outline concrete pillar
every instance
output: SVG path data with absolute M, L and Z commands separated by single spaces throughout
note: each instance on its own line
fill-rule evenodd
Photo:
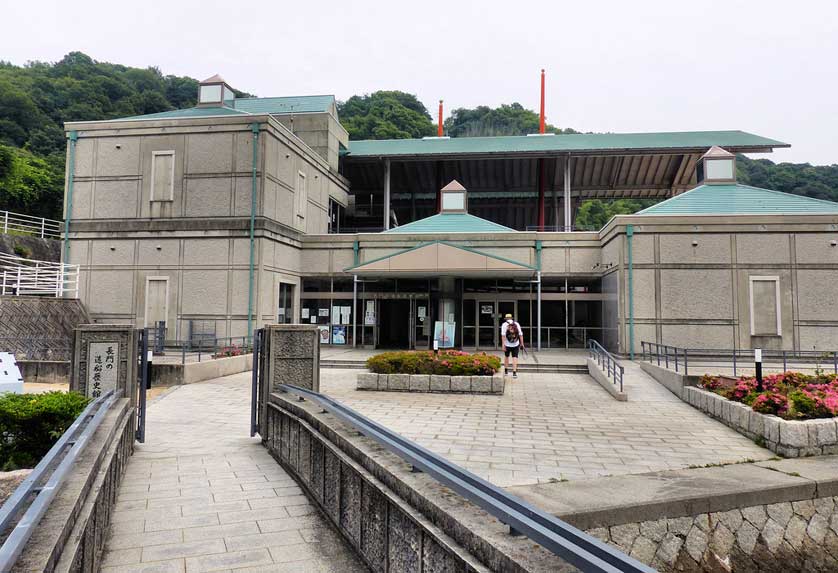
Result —
M 564 167 L 564 224 L 565 230 L 570 230 L 572 223 L 571 190 L 571 180 L 570 161 L 570 157 L 567 156 Z
M 87 324 L 74 328 L 73 357 L 69 390 L 78 392 L 94 399 L 112 389 L 121 389 L 132 405 L 136 404 L 138 380 L 138 330 L 130 325 Z
M 388 230 L 390 227 L 390 203 L 391 205 L 390 195 L 391 164 L 389 159 L 387 159 L 384 164 L 385 168 L 384 175 L 384 211 L 383 216 L 384 230 Z
M 281 324 L 281 325 L 265 325 L 266 347 L 265 363 L 267 367 L 264 379 L 269 383 L 262 386 L 272 392 L 279 384 L 289 384 L 319 392 L 319 329 L 314 325 Z

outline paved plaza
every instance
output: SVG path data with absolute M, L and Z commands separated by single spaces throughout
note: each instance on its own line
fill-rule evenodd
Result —
M 728 463 L 771 458 L 774 454 L 681 401 L 630 361 L 623 361 L 626 371 L 625 388 L 629 396 L 628 402 L 617 402 L 586 374 L 520 373 L 518 379 L 507 378 L 506 394 L 499 396 L 356 391 L 355 385 L 357 370 L 321 369 L 321 390 L 373 419 L 502 487 L 684 468 L 693 465 Z
M 289 476 L 269 455 L 256 438 L 249 438 L 250 373 L 175 388 L 149 405 L 146 443 L 138 446 L 129 462 L 112 517 L 102 572 L 190 573 L 199 571 L 336 572 L 366 571 L 338 534 L 334 532 Z

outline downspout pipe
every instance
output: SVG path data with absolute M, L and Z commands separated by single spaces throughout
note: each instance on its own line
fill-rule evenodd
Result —
M 250 242 L 249 263 L 248 306 L 248 323 L 247 327 L 248 335 L 249 340 L 253 333 L 253 307 L 254 291 L 255 249 L 255 220 L 257 205 L 257 177 L 258 155 L 258 141 L 260 125 L 256 121 L 250 125 L 253 134 L 252 143 L 252 170 L 251 203 L 249 237 Z
M 629 333 L 629 355 L 631 360 L 634 360 L 634 322 L 633 299 L 633 259 L 632 248 L 633 224 L 628 224 L 626 228 L 627 246 L 627 268 L 628 276 L 627 280 L 628 284 L 628 313 Z
M 360 261 L 359 256 L 359 248 L 360 248 L 358 239 L 357 241 L 356 239 L 353 244 L 353 266 L 358 266 Z
M 76 143 L 78 138 L 78 134 L 76 130 L 71 130 L 68 135 L 69 145 L 69 153 L 67 169 L 68 171 L 67 196 L 67 200 L 65 217 L 63 255 L 63 262 L 69 265 L 69 249 L 70 251 L 69 238 L 70 222 L 72 217 L 73 201 L 75 160 L 76 152 Z

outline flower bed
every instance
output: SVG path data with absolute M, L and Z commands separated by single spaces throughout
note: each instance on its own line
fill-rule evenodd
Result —
M 385 352 L 369 358 L 366 364 L 370 372 L 378 374 L 409 374 L 463 376 L 490 376 L 500 369 L 501 362 L 499 358 L 482 353 L 473 354 L 454 350 L 444 350 L 435 355 L 433 351 L 407 351 Z
M 838 376 L 831 374 L 809 375 L 797 372 L 786 372 L 781 374 L 763 376 L 763 392 L 757 391 L 757 380 L 753 377 L 743 377 L 736 379 L 719 376 L 705 376 L 700 379 L 699 386 L 733 401 L 748 405 L 756 412 L 778 416 L 786 420 L 802 420 L 838 417 Z

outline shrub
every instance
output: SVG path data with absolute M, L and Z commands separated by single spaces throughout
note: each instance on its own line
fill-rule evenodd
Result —
M 34 467 L 85 408 L 89 401 L 85 396 L 74 392 L 65 393 L 56 391 L 39 394 L 18 394 L 8 393 L 0 395 L 0 468 L 5 471 L 23 468 Z
M 814 376 L 798 372 L 783 372 L 785 373 L 763 376 L 763 392 L 757 392 L 757 380 L 753 377 L 741 377 L 732 385 L 726 384 L 722 377 L 704 375 L 699 382 L 700 386 L 734 401 L 741 402 L 752 407 L 757 412 L 776 415 L 786 419 L 803 419 L 824 418 L 838 416 L 838 375 L 819 373 Z
M 371 372 L 385 374 L 424 374 L 447 375 L 491 375 L 500 368 L 500 358 L 482 353 L 473 354 L 454 350 L 442 350 L 437 356 L 431 351 L 402 351 L 386 352 L 370 357 L 367 361 L 367 367 Z
M 20 244 L 15 244 L 13 248 L 14 254 L 20 257 L 25 258 L 31 258 L 32 254 L 30 249 L 24 245 Z
M 233 345 L 219 348 L 213 355 L 213 358 L 221 358 L 226 357 L 239 356 L 245 354 L 245 349 L 240 346 Z

